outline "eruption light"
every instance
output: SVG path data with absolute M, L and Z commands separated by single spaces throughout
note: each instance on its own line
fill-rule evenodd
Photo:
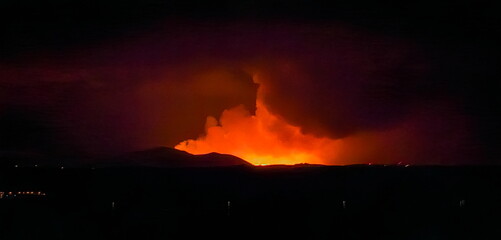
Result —
M 258 88 L 256 103 L 256 112 L 253 116 L 243 105 L 228 109 L 223 112 L 219 120 L 213 117 L 209 116 L 206 121 L 205 134 L 194 140 L 192 139 L 184 141 L 175 146 L 176 149 L 186 151 L 193 154 L 204 154 L 215 152 L 235 155 L 255 165 L 284 164 L 294 164 L 305 163 L 318 164 L 333 163 L 327 159 L 333 159 L 343 140 L 335 140 L 323 137 L 318 137 L 308 134 L 304 134 L 299 127 L 291 125 L 285 120 L 279 116 L 272 113 L 268 108 L 264 102 L 265 90 L 262 84 Z

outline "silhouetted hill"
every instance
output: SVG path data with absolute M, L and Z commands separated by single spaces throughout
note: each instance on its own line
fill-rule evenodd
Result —
M 253 165 L 240 158 L 226 154 L 212 153 L 201 155 L 193 155 L 187 152 L 165 147 L 159 147 L 151 149 L 132 152 L 110 157 L 83 157 L 77 158 L 73 157 L 24 152 L 10 152 L 0 151 L 0 168 L 23 167 L 54 167 L 58 168 L 65 167 L 75 168 L 86 167 L 153 167 L 167 168 L 204 167 L 248 166 Z
M 101 160 L 98 166 L 134 166 L 157 167 L 216 167 L 229 166 L 252 165 L 241 158 L 226 154 L 212 153 L 200 155 L 194 155 L 187 153 L 187 152 L 165 147 L 158 147 L 156 148 L 134 152 L 111 158 Z

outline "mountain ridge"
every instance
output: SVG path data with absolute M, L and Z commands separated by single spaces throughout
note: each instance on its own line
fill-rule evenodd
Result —
M 102 156 L 73 159 L 61 156 L 55 156 L 48 154 L 22 153 L 6 153 L 0 154 L 0 166 L 9 167 L 100 167 L 147 167 L 170 168 L 201 167 L 215 167 L 238 166 L 252 166 L 252 164 L 238 157 L 227 154 L 222 154 L 213 152 L 208 154 L 194 155 L 187 152 L 167 147 L 156 147 L 148 149 L 124 153 L 112 156 Z

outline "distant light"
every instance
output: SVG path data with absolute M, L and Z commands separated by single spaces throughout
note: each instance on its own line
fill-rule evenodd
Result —
M 61 170 L 65 168 L 64 167 L 60 167 Z
M 17 166 L 19 165 L 14 165 L 15 168 L 19 167 Z
M 409 167 L 410 165 L 411 164 L 406 164 L 405 167 Z
M 38 167 L 38 165 L 36 164 L 33 166 Z

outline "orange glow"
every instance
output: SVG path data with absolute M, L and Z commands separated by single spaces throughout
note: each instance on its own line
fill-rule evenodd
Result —
M 243 105 L 228 109 L 223 112 L 219 121 L 215 117 L 208 116 L 205 127 L 206 131 L 204 135 L 195 140 L 192 139 L 184 141 L 175 146 L 176 149 L 186 151 L 193 154 L 205 154 L 213 152 L 235 155 L 255 165 L 286 164 L 297 164 L 301 163 L 322 164 L 332 164 L 338 150 L 342 144 L 342 140 L 335 140 L 328 138 L 322 138 L 307 134 L 302 133 L 299 127 L 291 125 L 279 116 L 271 113 L 263 101 L 265 94 L 265 90 L 261 84 L 258 90 L 256 102 L 256 112 L 253 116 Z

